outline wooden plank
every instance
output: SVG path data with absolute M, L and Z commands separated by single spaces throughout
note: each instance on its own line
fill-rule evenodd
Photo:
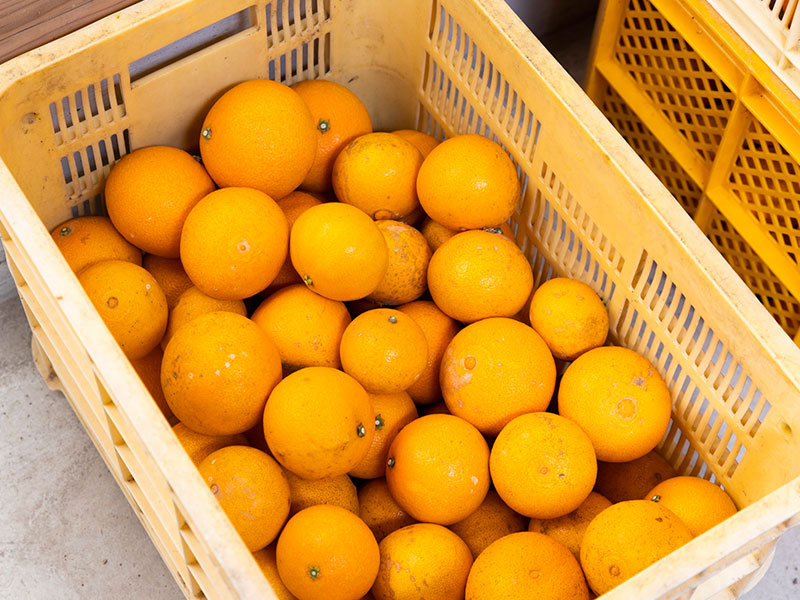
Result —
M 105 16 L 139 1 L 139 0 L 3 0 L 0 4 L 0 63 L 78 29 Z

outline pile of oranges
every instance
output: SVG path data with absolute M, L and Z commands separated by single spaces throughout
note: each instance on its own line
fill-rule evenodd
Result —
M 53 239 L 242 539 L 281 599 L 584 599 L 604 593 L 737 511 L 724 490 L 700 478 L 680 477 L 654 450 L 668 428 L 671 406 L 669 389 L 650 362 L 634 351 L 605 344 L 610 324 L 604 303 L 588 285 L 561 277 L 534 287 L 533 272 L 508 223 L 521 194 L 517 170 L 501 146 L 479 135 L 459 135 L 442 142 L 417 131 L 374 132 L 368 111 L 351 91 L 331 81 L 307 81 L 291 86 L 262 80 L 243 82 L 224 93 L 208 112 L 199 135 L 199 158 L 172 147 L 143 147 L 122 158 L 111 170 L 104 193 L 109 217 L 79 217 L 54 228 Z

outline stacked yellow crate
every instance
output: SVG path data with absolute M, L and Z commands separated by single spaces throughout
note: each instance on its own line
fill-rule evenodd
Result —
M 665 0 L 605 0 L 599 13 L 586 85 L 588 94 L 672 193 L 786 331 L 800 343 L 800 98 L 800 79 L 795 86 L 789 69 L 782 69 L 797 50 L 771 52 L 750 43 L 768 28 L 758 29 L 755 19 L 733 18 L 736 11 L 760 16 L 766 25 L 786 31 L 782 48 L 800 28 L 800 20 L 793 21 L 797 0 L 739 0 L 732 2 Z M 711 4 L 727 9 L 727 20 Z

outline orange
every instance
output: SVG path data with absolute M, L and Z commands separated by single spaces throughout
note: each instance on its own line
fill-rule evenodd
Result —
M 578 425 L 558 415 L 542 412 L 521 415 L 506 425 L 496 439 L 492 447 L 490 465 L 492 480 L 499 495 L 512 509 L 526 516 L 544 519 L 551 519 L 565 515 L 577 509 L 586 499 L 592 490 L 596 477 L 596 460 L 591 441 Z
M 87 295 L 98 312 L 114 338 L 128 359 L 137 359 L 146 356 L 157 346 L 163 335 L 166 328 L 168 311 L 165 295 L 153 276 L 140 266 L 130 262 L 118 260 L 110 260 L 93 264 L 86 268 L 78 275 L 78 279 Z
M 367 311 L 358 316 L 347 326 L 341 339 L 340 354 L 343 370 L 360 382 L 367 391 L 374 393 L 392 393 L 405 390 L 420 378 L 427 364 L 427 342 L 424 334 L 419 326 L 411 317 L 397 310 L 380 308 Z
M 400 431 L 391 444 L 387 461 L 386 479 L 393 497 L 406 512 L 417 520 L 447 525 L 463 520 L 478 508 L 483 501 L 489 489 L 489 449 L 481 433 L 467 422 L 452 415 L 435 414 L 422 417 L 411 422 Z
M 234 313 L 219 311 L 200 315 L 179 329 L 165 348 L 161 372 L 162 385 L 167 402 L 175 415 L 192 430 L 209 435 L 227 435 L 245 432 L 256 424 L 260 418 L 268 396 L 281 377 L 280 357 L 275 346 L 257 325 L 245 317 Z
M 645 500 L 632 500 L 615 504 L 605 509 L 591 521 L 581 542 L 580 561 L 589 585 L 596 594 L 601 595 L 622 583 L 692 539 L 692 534 L 683 522 L 672 512 L 656 503 Z
M 173 423 L 177 421 L 167 403 L 161 386 L 160 373 L 163 354 L 161 347 L 157 345 L 150 353 L 141 358 L 130 360 L 131 364 L 137 373 L 152 397 L 154 401 L 168 421 Z
M 439 401 L 432 404 L 421 406 L 420 416 L 432 414 L 451 414 L 448 409 L 444 401 Z
M 606 308 L 602 301 L 592 288 L 581 282 L 566 278 L 554 278 L 540 285 L 533 294 L 529 312 L 531 326 L 540 334 L 556 358 L 567 361 L 572 361 L 587 351 L 603 345 L 608 334 L 609 322 Z
M 317 140 L 316 125 L 306 103 L 296 92 L 284 84 L 267 80 L 251 80 L 236 85 L 220 97 L 207 113 L 201 129 L 199 143 L 203 164 L 219 187 L 245 187 L 257 189 L 275 199 L 280 199 L 298 187 L 311 169 L 316 154 Z
M 609 499 L 613 503 L 629 500 L 645 498 L 649 491 L 661 482 L 677 475 L 675 469 L 655 451 L 650 451 L 642 457 L 629 462 L 617 463 L 598 461 L 598 472 L 595 490 Z
M 451 238 L 459 232 L 456 230 L 450 229 L 427 217 L 421 227 L 421 232 L 428 242 L 429 245 L 434 252 L 445 242 Z
M 378 572 L 380 557 L 377 542 L 366 524 L 357 516 L 341 507 L 328 505 L 316 505 L 300 511 L 289 520 L 278 540 L 276 556 L 280 578 L 291 592 L 301 600 L 356 600 L 362 598 L 370 589 Z
M 412 212 L 398 219 L 397 220 L 413 227 L 418 228 L 420 223 L 426 215 L 420 206 L 417 206 Z
M 349 205 L 338 203 L 327 203 L 307 209 L 293 224 L 290 241 L 290 253 L 292 264 L 302 279 L 313 291 L 333 300 L 348 301 L 364 298 L 378 286 L 386 270 L 388 259 L 388 250 L 382 234 L 373 221 L 361 211 Z
M 161 342 L 162 348 L 166 348 L 167 344 L 179 328 L 200 315 L 218 311 L 225 311 L 247 316 L 247 311 L 243 300 L 221 300 L 207 295 L 196 287 L 192 286 L 180 295 L 169 314 L 167 329 Z
M 532 269 L 526 257 L 517 246 L 502 235 L 480 230 L 459 233 L 440 246 L 430 260 L 428 271 L 428 285 L 433 300 L 444 313 L 457 320 L 467 323 L 490 317 L 510 317 L 517 314 L 529 298 L 533 285 Z
M 542 411 L 548 407 L 555 388 L 556 374 L 555 362 L 547 346 L 538 334 L 529 326 L 509 318 L 488 318 L 469 325 L 456 334 L 445 350 L 441 362 L 440 379 L 443 396 L 450 412 L 467 420 L 485 434 L 495 436 L 513 419 L 521 414 Z
M 365 482 L 358 490 L 358 497 L 361 517 L 371 530 L 379 543 L 387 535 L 396 530 L 417 522 L 404 511 L 391 495 L 384 477 Z
M 259 450 L 245 446 L 228 446 L 210 454 L 198 466 L 198 470 L 250 552 L 264 548 L 276 538 L 288 516 L 290 501 L 290 489 L 285 474 L 273 458 Z
M 289 515 L 292 516 L 301 510 L 319 504 L 329 504 L 342 507 L 358 515 L 359 511 L 359 505 L 356 487 L 348 476 L 344 474 L 328 478 L 311 480 L 302 479 L 287 469 L 285 473 L 290 486 L 291 494 L 291 505 Z
M 496 491 L 490 490 L 482 504 L 467 518 L 450 526 L 451 530 L 464 540 L 471 552 L 474 560 L 480 553 L 494 541 L 506 535 L 526 530 L 526 519 L 507 506 L 500 498 Z
M 484 227 L 483 229 L 490 232 L 495 233 L 501 234 L 512 242 L 516 243 L 515 238 L 514 231 L 512 227 L 509 222 L 504 221 L 498 225 L 491 227 Z
M 473 561 L 469 548 L 455 533 L 440 525 L 428 523 L 420 523 L 407 526 L 389 534 L 379 543 L 380 557 L 380 567 L 372 591 L 375 600 L 423 600 L 430 597 L 439 600 L 463 600 L 467 577 Z
M 438 401 L 442 396 L 439 380 L 439 370 L 446 347 L 459 331 L 459 324 L 445 314 L 431 301 L 422 300 L 396 307 L 399 311 L 408 315 L 420 326 L 427 341 L 428 350 L 426 367 L 419 379 L 406 390 L 417 404 L 422 405 L 431 404 Z
M 261 550 L 253 552 L 253 556 L 270 585 L 278 600 L 297 600 L 295 596 L 291 594 L 280 578 L 277 567 L 276 554 L 276 542 Z
M 430 135 L 416 130 L 406 129 L 402 129 L 391 132 L 394 134 L 412 143 L 420 152 L 423 158 L 426 158 L 435 147 L 439 144 L 439 140 Z
M 520 186 L 515 167 L 505 150 L 496 143 L 480 135 L 468 134 L 453 137 L 436 146 L 427 157 L 419 171 L 416 185 L 420 203 L 425 211 L 431 218 L 447 228 L 457 230 L 491 227 L 508 220 L 516 208 L 520 193 Z
M 332 177 L 333 188 L 336 196 L 341 202 L 355 206 L 374 219 L 399 219 L 413 212 L 419 204 L 416 189 L 416 178 L 423 160 L 419 150 L 411 143 L 391 133 L 377 132 L 363 135 L 352 141 L 340 151 L 334 163 Z
M 423 235 L 416 229 L 399 221 L 381 220 L 376 223 L 386 242 L 388 251 L 387 269 L 377 288 L 367 298 L 383 305 L 397 305 L 413 301 L 422 295 L 427 289 L 427 269 L 432 253 Z
M 68 220 L 55 228 L 51 232 L 52 238 L 73 272 L 77 274 L 89 265 L 106 260 L 124 260 L 138 265 L 142 265 L 142 254 L 140 250 L 125 239 L 114 227 L 109 218 L 98 216 L 85 216 Z
M 601 512 L 613 504 L 610 501 L 596 492 L 592 492 L 577 509 L 566 515 L 552 519 L 530 519 L 528 530 L 548 535 L 568 548 L 579 561 L 580 546 L 583 536 L 590 522 Z
M 315 158 L 310 170 L 300 185 L 302 189 L 320 193 L 332 189 L 332 172 L 334 162 L 340 151 L 356 137 L 372 132 L 372 123 L 366 107 L 354 93 L 345 87 L 332 81 L 320 80 L 306 80 L 290 86 L 307 104 L 316 127 L 316 151 Z
M 270 197 L 254 189 L 230 187 L 213 192 L 201 200 L 192 210 L 186 220 L 181 237 L 180 249 L 183 266 L 194 285 L 209 296 L 221 299 L 243 299 L 253 295 L 267 287 L 279 272 L 288 252 L 288 224 L 283 212 Z
M 505 536 L 494 542 L 476 559 L 469 574 L 466 587 L 466 600 L 531 600 L 589 600 L 589 593 L 580 566 L 566 547 L 545 535 L 531 532 L 520 532 Z
M 591 438 L 599 461 L 624 462 L 637 459 L 653 449 L 666 433 L 670 421 L 671 399 L 667 385 L 649 361 L 635 351 L 620 347 L 599 347 L 585 353 L 571 363 L 562 376 L 558 393 L 558 413 L 579 424 Z
M 670 510 L 688 527 L 693 536 L 698 536 L 731 516 L 737 512 L 737 508 L 727 493 L 717 485 L 699 477 L 683 476 L 678 476 L 662 482 L 656 486 L 646 495 L 645 499 L 653 501 Z
M 408 393 L 402 391 L 389 394 L 368 394 L 374 411 L 374 425 L 375 431 L 370 449 L 364 459 L 349 472 L 350 476 L 366 479 L 372 479 L 384 476 L 389 447 L 394 438 L 403 427 L 418 417 L 417 409 Z
M 221 436 L 211 436 L 195 432 L 190 429 L 183 423 L 177 423 L 172 429 L 174 433 L 194 464 L 198 465 L 209 455 L 217 450 L 229 446 L 243 446 L 248 445 L 246 437 L 242 434 L 236 434 Z
M 251 319 L 262 328 L 277 346 L 285 369 L 291 371 L 308 366 L 340 367 L 339 348 L 343 332 L 351 320 L 350 315 L 342 302 L 331 300 L 313 292 L 301 283 L 283 288 L 275 292 L 262 302 L 252 315 Z
M 178 258 L 181 232 L 186 218 L 193 207 L 205 196 L 215 189 L 214 183 L 204 168 L 188 153 L 177 148 L 162 146 L 152 146 L 139 149 L 125 156 L 113 166 L 105 185 L 105 197 L 107 212 L 116 229 L 131 243 L 148 253 L 171 258 Z
M 305 210 L 323 203 L 320 200 L 308 193 L 300 191 L 295 191 L 276 201 L 286 217 L 290 233 L 294 223 Z M 265 291 L 270 292 L 285 286 L 297 283 L 302 283 L 302 280 L 292 264 L 288 251 L 286 258 L 278 273 Z
M 166 258 L 150 254 L 146 254 L 143 259 L 142 264 L 145 269 L 152 274 L 165 294 L 169 310 L 172 311 L 182 293 L 194 286 L 183 268 L 180 259 Z
M 289 375 L 278 384 L 270 395 L 263 416 L 265 438 L 272 453 L 285 468 L 306 479 L 320 479 L 345 474 L 358 464 L 368 452 L 374 435 L 373 410 L 367 394 L 357 381 L 345 373 L 329 367 L 307 367 Z

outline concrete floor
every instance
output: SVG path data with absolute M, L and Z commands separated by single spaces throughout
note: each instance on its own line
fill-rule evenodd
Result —
M 48 390 L 35 368 L 30 355 L 30 331 L 0 249 L 0 322 L 2 326 L 2 350 L 0 354 L 0 470 L 6 483 L 0 489 L 0 599 L 117 599 L 177 600 L 183 596 L 63 395 Z M 800 597 L 800 527 L 783 536 L 770 570 L 756 588 L 741 597 L 745 600 L 785 600 Z M 592 24 L 588 20 L 543 41 L 579 82 L 582 76 Z

